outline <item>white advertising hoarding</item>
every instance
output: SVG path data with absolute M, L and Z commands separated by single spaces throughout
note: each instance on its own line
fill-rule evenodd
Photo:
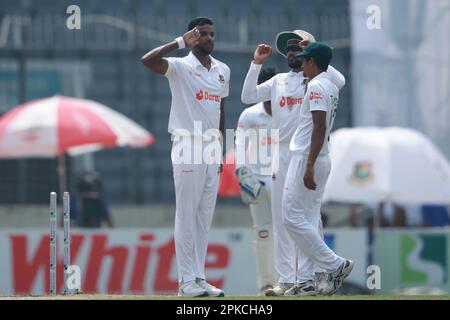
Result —
M 89 231 L 78 229 L 72 230 L 71 241 L 71 264 L 80 266 L 81 274 L 81 288 L 84 293 L 137 294 L 176 294 L 178 287 L 175 254 L 172 229 L 108 229 Z M 49 293 L 49 240 L 48 229 L 5 229 L 0 231 L 0 295 L 42 295 Z M 206 271 L 209 282 L 224 289 L 228 295 L 253 295 L 257 293 L 255 273 L 255 262 L 252 243 L 252 230 L 247 228 L 211 229 L 206 266 Z M 362 230 L 335 229 L 326 231 L 327 244 L 341 255 L 356 260 L 355 268 L 349 279 L 358 284 L 365 284 L 365 275 L 367 246 L 366 232 Z M 63 285 L 63 272 L 62 231 L 58 236 L 57 290 L 61 293 Z

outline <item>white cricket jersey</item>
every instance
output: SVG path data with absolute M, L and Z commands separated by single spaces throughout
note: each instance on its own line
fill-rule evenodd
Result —
M 250 104 L 270 100 L 272 104 L 272 129 L 279 129 L 279 143 L 289 143 L 298 125 L 301 104 L 302 104 L 305 92 L 305 85 L 307 78 L 303 77 L 303 72 L 295 72 L 281 73 L 276 75 L 264 83 L 257 85 L 257 81 L 262 65 L 254 64 L 252 61 L 244 83 L 241 99 L 243 103 Z M 326 75 L 341 89 L 345 84 L 345 79 L 342 74 L 329 65 Z
M 209 71 L 201 63 L 191 51 L 187 56 L 180 58 L 171 57 L 165 58 L 168 62 L 168 68 L 165 75 L 168 79 L 172 95 L 172 99 L 168 129 L 169 133 L 176 135 L 187 136 L 206 136 L 205 131 L 211 129 L 218 130 L 220 119 L 220 106 L 222 98 L 227 97 L 229 92 L 230 70 L 227 65 L 215 59 L 211 55 L 211 67 Z M 194 126 L 194 121 L 201 123 L 201 126 Z
M 271 153 L 272 145 L 278 143 L 275 138 L 271 136 L 272 118 L 265 110 L 262 102 L 245 109 L 239 117 L 236 133 L 236 169 L 247 165 L 253 173 L 259 175 L 265 175 L 270 176 L 272 172 L 271 167 Z
M 308 83 L 304 101 L 301 107 L 300 116 L 300 120 L 290 144 L 290 150 L 296 153 L 308 155 L 310 150 L 312 132 L 313 128 L 312 111 L 322 111 L 326 112 L 326 132 L 324 141 L 320 153 L 321 155 L 329 153 L 329 135 L 335 118 L 339 97 L 339 91 L 336 85 L 322 72 Z

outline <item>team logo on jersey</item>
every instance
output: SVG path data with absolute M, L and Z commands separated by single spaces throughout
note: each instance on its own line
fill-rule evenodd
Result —
M 225 83 L 225 79 L 223 75 L 220 74 L 219 77 L 219 81 L 222 85 L 223 84 Z
M 199 92 L 196 93 L 196 99 L 199 101 L 205 100 L 208 101 L 221 102 L 221 97 L 217 95 L 214 95 L 200 89 Z
M 284 97 L 285 96 L 281 97 L 279 104 L 281 108 L 285 107 L 287 105 L 290 111 L 293 107 L 295 105 L 301 105 L 303 101 L 303 98 Z
M 356 186 L 366 186 L 371 183 L 374 179 L 374 177 L 372 171 L 372 163 L 369 161 L 360 161 L 356 163 L 355 162 L 353 173 L 348 179 L 350 183 Z
M 309 96 L 309 100 L 322 100 L 323 98 L 322 94 L 318 92 L 315 92 L 311 91 Z

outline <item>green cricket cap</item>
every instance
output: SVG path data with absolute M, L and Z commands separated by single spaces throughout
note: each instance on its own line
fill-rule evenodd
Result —
M 324 64 L 328 65 L 330 63 L 332 56 L 332 48 L 325 44 L 326 43 L 318 42 L 313 42 L 303 49 L 303 51 L 296 52 L 296 57 L 312 57 L 317 64 Z

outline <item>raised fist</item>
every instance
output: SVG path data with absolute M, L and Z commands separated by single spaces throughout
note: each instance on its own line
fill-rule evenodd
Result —
M 272 53 L 272 47 L 269 45 L 265 44 L 262 44 L 258 45 L 254 53 L 254 63 L 257 64 L 262 64 L 267 61 L 270 57 Z

